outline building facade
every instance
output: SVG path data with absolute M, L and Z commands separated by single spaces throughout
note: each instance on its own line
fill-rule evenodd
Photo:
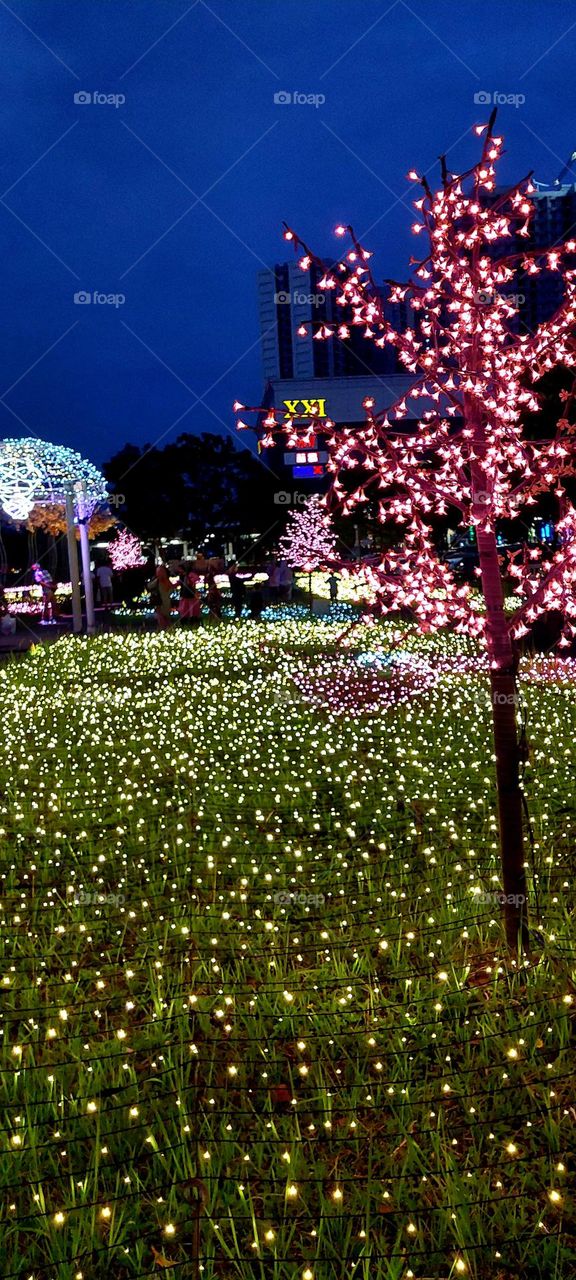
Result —
M 364 326 L 350 326 L 350 339 L 317 340 L 314 335 L 325 324 L 342 324 L 342 309 L 336 302 L 337 291 L 321 289 L 322 271 L 314 264 L 305 272 L 293 261 L 259 273 L 258 284 L 263 369 L 265 382 L 264 407 L 274 405 L 280 413 L 309 423 L 311 405 L 317 408 L 319 418 L 328 417 L 339 426 L 360 424 L 366 419 L 362 401 L 369 396 L 373 397 L 378 411 L 388 406 L 411 385 L 394 347 L 388 344 L 382 350 L 364 336 Z M 280 443 L 267 451 L 266 460 L 283 482 L 296 481 L 311 492 L 323 487 L 326 476 L 325 436 L 320 431 L 312 446 L 305 450 L 288 450 Z M 382 289 L 382 304 L 391 323 L 399 330 L 415 324 L 414 314 L 409 304 L 389 304 Z

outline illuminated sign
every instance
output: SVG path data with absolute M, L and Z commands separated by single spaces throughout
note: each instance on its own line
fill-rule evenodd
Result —
M 284 453 L 284 465 L 291 466 L 305 464 L 313 464 L 326 463 L 328 460 L 328 451 L 313 449 L 305 449 L 297 452 L 293 451 Z
M 295 465 L 292 470 L 294 479 L 309 479 L 323 476 L 325 470 L 322 465 Z
M 285 417 L 299 419 L 313 417 L 317 417 L 322 418 L 326 417 L 325 398 L 319 398 L 307 399 L 303 398 L 294 400 L 284 400 L 283 404 L 285 407 Z M 301 404 L 302 410 L 297 409 Z

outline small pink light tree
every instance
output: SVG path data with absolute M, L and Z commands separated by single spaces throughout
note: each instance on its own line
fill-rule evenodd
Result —
M 116 537 L 109 545 L 108 549 L 113 569 L 118 572 L 130 568 L 140 567 L 146 564 L 146 558 L 142 554 L 142 546 L 137 536 L 125 529 L 120 529 Z
M 330 518 L 319 495 L 313 495 L 308 497 L 300 510 L 296 509 L 289 512 L 286 534 L 280 540 L 280 548 L 291 567 L 300 569 L 308 573 L 309 581 L 309 605 L 312 612 L 312 573 L 335 556 L 335 541 Z
M 523 416 L 540 408 L 534 384 L 556 365 L 573 366 L 576 358 L 576 273 L 569 264 L 576 252 L 576 239 L 548 250 L 520 243 L 529 239 L 534 189 L 529 176 L 511 189 L 497 192 L 495 170 L 504 140 L 493 135 L 495 111 L 487 125 L 476 126 L 475 133 L 484 139 L 480 161 L 463 175 L 449 173 L 442 158 L 442 184 L 436 192 L 413 170 L 408 177 L 421 185 L 413 231 L 426 245 L 409 284 L 389 281 L 391 301 L 409 300 L 419 323 L 399 334 L 387 320 L 369 264 L 371 254 L 358 241 L 351 227 L 337 227 L 336 234 L 350 236 L 351 248 L 331 270 L 287 227 L 284 235 L 300 253 L 303 271 L 314 262 L 323 273 L 318 287 L 337 290 L 344 308 L 342 324 L 314 326 L 314 339 L 348 338 L 351 324 L 361 326 L 365 337 L 380 347 L 392 343 L 413 382 L 409 393 L 378 414 L 371 399 L 365 400 L 366 422 L 362 429 L 335 429 L 329 441 L 332 493 L 345 515 L 374 495 L 382 523 L 392 521 L 404 531 L 404 546 L 387 553 L 368 571 L 385 613 L 409 609 L 425 629 L 448 627 L 482 638 L 489 660 L 506 933 L 510 949 L 528 948 L 528 917 L 517 705 L 518 641 L 542 613 L 559 609 L 565 618 L 561 644 L 570 645 L 576 630 L 576 511 L 565 488 L 565 477 L 575 474 L 574 390 L 560 394 L 565 403 L 552 440 L 530 439 Z M 503 576 L 496 535 L 497 520 L 529 514 L 540 493 L 552 493 L 557 501 L 559 549 L 547 558 L 537 547 L 518 550 L 508 567 L 521 603 L 511 615 L 505 611 Z M 475 529 L 484 611 L 470 587 L 459 583 L 435 553 L 429 521 L 449 513 Z M 531 333 L 518 332 L 516 299 L 510 289 L 544 270 L 562 273 L 565 299 L 554 316 Z M 272 444 L 275 430 L 286 431 L 288 448 L 302 437 L 302 428 L 266 410 L 264 444 Z M 409 398 L 421 403 L 419 421 L 406 422 Z M 352 468 L 360 475 L 355 488 L 342 482 Z M 310 435 L 335 424 L 311 420 Z

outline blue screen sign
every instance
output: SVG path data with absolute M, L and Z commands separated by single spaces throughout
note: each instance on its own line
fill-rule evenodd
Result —
M 309 465 L 297 465 L 292 467 L 293 479 L 310 479 L 320 477 L 324 475 L 324 466 L 320 464 L 314 465 L 307 464 Z

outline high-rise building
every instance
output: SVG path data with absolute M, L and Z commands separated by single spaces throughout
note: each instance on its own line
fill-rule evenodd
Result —
M 576 237 L 576 183 L 562 185 L 546 186 L 539 184 L 533 197 L 534 211 L 530 226 L 530 236 L 518 242 L 518 249 L 550 248 Z M 544 271 L 535 276 L 520 272 L 514 287 L 519 292 L 519 316 L 521 328 L 532 332 L 542 322 L 548 320 L 562 303 L 563 295 L 562 277 L 560 272 Z
M 383 376 L 404 372 L 394 347 L 388 344 L 382 350 L 364 335 L 364 325 L 350 326 L 350 338 L 344 339 L 317 340 L 314 335 L 323 324 L 343 324 L 346 317 L 336 300 L 339 290 L 321 288 L 322 273 L 314 263 L 305 272 L 294 262 L 279 264 L 272 270 L 260 272 L 258 279 L 259 303 L 264 377 L 268 381 L 295 379 Z M 384 288 L 381 292 L 382 305 L 388 318 L 400 330 L 415 322 L 410 304 L 391 304 L 386 299 Z M 297 335 L 303 325 L 306 330 L 305 335 Z
M 576 239 L 576 184 L 557 182 L 551 186 L 535 182 L 536 189 L 531 197 L 534 207 L 527 236 L 521 236 L 516 232 L 508 239 L 499 241 L 495 251 L 499 257 L 514 253 L 530 253 L 536 249 L 549 250 L 571 239 Z M 515 277 L 502 291 L 514 297 L 519 312 L 512 323 L 517 332 L 532 333 L 542 322 L 549 320 L 563 301 L 564 292 L 561 272 L 543 268 L 535 275 L 524 271 L 520 262 Z M 497 201 L 505 193 L 503 188 L 495 192 L 490 200 Z

